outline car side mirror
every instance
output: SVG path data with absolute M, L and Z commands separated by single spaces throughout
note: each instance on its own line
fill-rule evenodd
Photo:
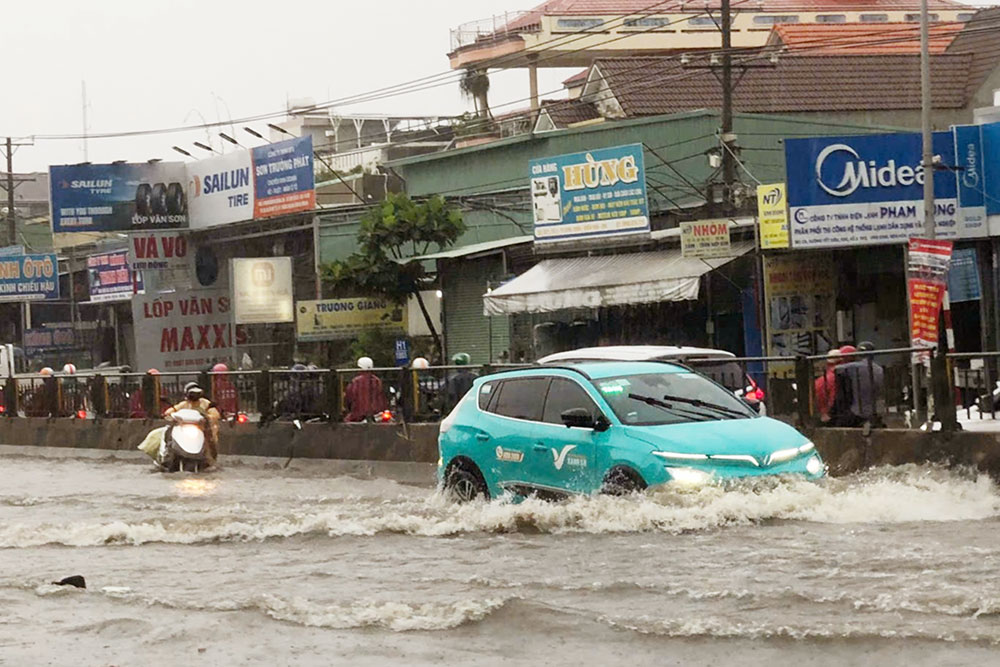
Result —
M 592 414 L 584 408 L 572 408 L 561 413 L 562 422 L 568 427 L 593 428 L 595 424 Z
M 572 427 L 591 428 L 599 432 L 606 431 L 610 426 L 610 424 L 604 415 L 599 415 L 595 418 L 586 408 L 572 408 L 561 413 L 560 417 L 567 427 Z

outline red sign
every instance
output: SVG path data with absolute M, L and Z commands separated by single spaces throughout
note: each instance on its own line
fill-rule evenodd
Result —
M 911 316 L 911 345 L 915 347 L 932 347 L 938 344 L 938 316 L 947 287 L 948 269 L 952 251 L 952 242 L 911 238 L 909 242 L 908 279 L 908 292 Z

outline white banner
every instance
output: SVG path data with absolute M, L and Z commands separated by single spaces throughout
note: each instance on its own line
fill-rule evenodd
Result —
M 232 259 L 232 286 L 234 298 L 235 320 L 238 324 L 294 322 L 294 308 L 292 284 L 292 265 L 290 256 L 276 258 L 250 258 Z
M 187 164 L 188 181 L 188 212 L 191 229 L 201 229 L 224 224 L 254 219 L 254 180 L 251 151 L 239 150 L 233 153 L 209 159 Z
M 232 355 L 232 318 L 230 297 L 227 291 L 218 289 L 184 290 L 173 293 L 137 295 L 132 302 L 135 342 L 138 367 L 143 371 L 153 368 L 163 371 L 200 371 L 221 360 L 228 360 Z
M 889 202 L 861 202 L 852 204 L 818 205 L 790 207 L 792 247 L 824 247 L 842 245 L 862 245 L 906 242 L 910 237 L 923 234 L 923 205 L 921 201 L 906 200 Z M 935 215 L 936 237 L 946 239 L 965 236 L 957 218 L 957 203 L 955 199 L 939 199 L 935 200 Z

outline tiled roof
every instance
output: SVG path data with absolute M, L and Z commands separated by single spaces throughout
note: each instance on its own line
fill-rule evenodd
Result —
M 594 105 L 576 100 L 560 100 L 544 103 L 542 107 L 557 128 L 564 128 L 572 124 L 596 119 L 601 117 Z
M 969 53 L 972 58 L 968 74 L 966 95 L 970 96 L 975 93 L 989 74 L 995 69 L 1000 60 L 1000 13 L 1000 7 L 980 10 L 955 38 L 945 53 L 952 54 Z
M 720 0 L 678 0 L 656 4 L 650 0 L 548 0 L 529 11 L 526 16 L 533 16 L 535 24 L 541 15 L 587 15 L 598 16 L 636 14 L 658 14 L 681 11 L 699 12 L 707 8 L 719 8 Z M 731 5 L 735 11 L 742 8 L 765 12 L 776 11 L 799 11 L 803 12 L 824 11 L 897 10 L 911 9 L 917 11 L 921 8 L 918 0 L 734 0 Z M 954 0 L 929 0 L 929 8 L 934 9 L 962 9 L 970 7 Z
M 768 46 L 782 46 L 791 51 L 802 50 L 814 54 L 834 53 L 839 54 L 911 54 L 920 52 L 920 27 L 918 23 L 888 23 L 884 24 L 780 24 L 775 26 L 769 41 Z M 930 53 L 943 53 L 962 29 L 964 24 L 959 22 L 951 22 L 930 25 Z
M 861 55 L 828 55 L 822 56 L 785 54 L 772 66 L 762 59 L 747 69 L 732 96 L 735 111 L 763 113 L 920 109 L 920 68 L 918 55 L 889 55 L 876 57 Z M 722 102 L 721 85 L 707 65 L 707 58 L 696 58 L 685 67 L 675 57 L 599 59 L 595 64 L 627 116 L 655 115 L 705 108 L 719 108 Z M 973 56 L 965 53 L 932 55 L 932 105 L 938 109 L 963 108 L 966 102 L 969 66 Z
M 591 69 L 587 68 L 562 81 L 564 87 L 571 87 L 583 84 L 586 80 L 590 70 Z

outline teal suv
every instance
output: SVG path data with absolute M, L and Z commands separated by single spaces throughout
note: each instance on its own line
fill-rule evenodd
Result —
M 791 426 L 757 414 L 731 392 L 707 378 L 679 364 L 656 362 L 584 362 L 503 372 L 477 379 L 469 392 L 440 424 L 438 480 L 459 502 L 502 495 L 555 497 L 599 492 L 622 494 L 661 484 L 699 485 L 732 478 L 789 474 L 815 479 L 825 476 L 825 465 L 809 440 Z

